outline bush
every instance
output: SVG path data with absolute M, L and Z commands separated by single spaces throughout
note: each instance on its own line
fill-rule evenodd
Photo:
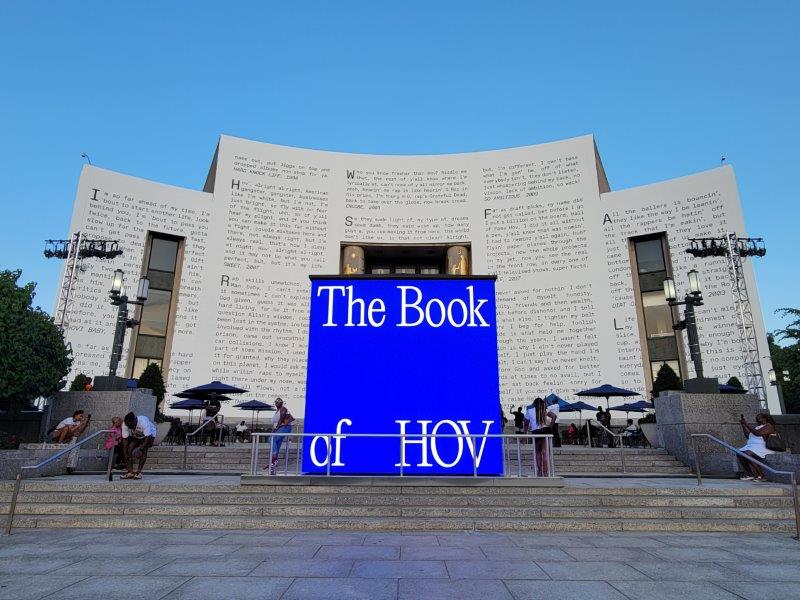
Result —
M 656 397 L 663 391 L 679 391 L 684 389 L 683 383 L 675 372 L 667 363 L 663 363 L 659 370 L 655 381 L 653 385 L 653 396 Z
M 652 412 L 647 414 L 638 420 L 638 423 L 641 424 L 656 423 L 656 415 L 655 411 Z
M 145 369 L 140 376 L 137 382 L 138 387 L 151 389 L 157 400 L 156 411 L 156 422 L 162 422 L 166 419 L 163 418 L 163 403 L 166 391 L 162 374 L 160 367 L 156 363 L 151 363 Z
M 734 376 L 731 376 L 726 383 L 726 385 L 739 389 L 744 389 L 744 387 L 738 378 Z
M 87 383 L 91 380 L 84 373 L 78 373 L 70 384 L 69 391 L 84 391 Z

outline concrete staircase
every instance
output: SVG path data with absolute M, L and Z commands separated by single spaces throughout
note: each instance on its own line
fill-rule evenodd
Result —
M 269 480 L 248 485 L 240 484 L 200 485 L 174 482 L 176 478 L 151 475 L 141 481 L 72 481 L 68 478 L 23 481 L 14 527 L 79 528 L 132 528 L 255 529 L 442 530 L 611 531 L 793 532 L 793 511 L 788 488 L 769 484 L 742 485 L 737 482 L 717 482 L 700 488 L 684 482 L 634 485 L 630 479 L 625 486 L 618 482 L 570 483 L 564 488 L 535 487 L 529 480 L 504 480 L 500 486 L 485 482 L 430 483 L 365 478 L 363 486 L 353 482 L 346 486 L 334 480 L 299 478 L 291 485 L 274 484 Z M 11 495 L 11 482 L 0 484 L 0 512 L 7 513 Z
M 580 446 L 566 446 L 554 449 L 555 474 L 565 476 L 623 474 L 622 461 L 619 448 L 588 448 Z M 206 471 L 222 473 L 239 474 L 249 472 L 251 447 L 247 444 L 237 444 L 219 448 L 208 446 L 189 446 L 188 451 L 187 469 L 193 471 Z M 690 470 L 662 449 L 624 449 L 625 473 L 640 476 L 689 476 Z M 149 450 L 147 470 L 180 471 L 183 466 L 183 446 L 158 446 Z M 530 445 L 523 445 L 521 451 L 523 463 L 530 467 Z M 268 460 L 269 449 L 264 445 L 260 449 L 259 462 L 262 468 Z M 516 468 L 516 450 L 509 452 L 509 469 L 513 472 Z M 290 472 L 295 472 L 296 451 L 290 450 Z

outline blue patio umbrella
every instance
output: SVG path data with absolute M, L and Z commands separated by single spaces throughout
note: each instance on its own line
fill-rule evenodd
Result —
M 205 406 L 204 401 L 197 399 L 186 399 L 170 404 L 170 409 L 181 410 L 188 410 L 190 413 L 190 423 L 193 419 L 193 410 L 203 410 Z
M 560 411 L 570 404 L 565 400 L 554 393 L 551 393 L 544 398 L 547 405 L 552 404 L 553 400 L 558 401 Z
M 577 396 L 590 397 L 605 397 L 607 402 L 607 409 L 609 397 L 627 397 L 641 395 L 637 392 L 621 388 L 608 384 L 604 384 L 600 386 L 580 391 L 576 393 Z
M 573 412 L 586 410 L 593 411 L 597 408 L 582 401 L 577 401 L 572 403 L 567 403 L 566 407 L 559 409 L 563 412 Z
M 274 406 L 264 402 L 257 400 L 251 400 L 234 406 L 244 410 L 250 410 L 253 414 L 251 422 L 251 428 L 254 428 L 255 418 L 256 413 L 262 411 L 273 411 L 275 410 Z
M 208 395 L 234 394 L 245 393 L 247 390 L 215 380 L 209 383 L 184 390 L 182 393 L 187 394 L 210 394 Z
M 633 403 L 628 403 L 613 407 L 612 406 L 609 410 L 629 412 L 645 412 L 653 408 L 653 404 L 644 400 Z

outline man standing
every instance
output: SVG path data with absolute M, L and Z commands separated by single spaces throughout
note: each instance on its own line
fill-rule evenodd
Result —
M 523 432 L 525 415 L 523 411 L 521 406 L 519 406 L 516 411 L 511 412 L 514 418 L 515 434 L 522 434 Z
M 147 460 L 148 449 L 153 446 L 157 430 L 155 425 L 144 415 L 136 416 L 133 412 L 129 412 L 123 419 L 122 429 L 123 447 L 127 471 L 122 479 L 141 479 L 141 472 Z M 134 471 L 133 464 L 134 454 L 137 449 L 139 454 L 138 461 L 138 468 Z
M 276 410 L 272 418 L 273 426 L 272 433 L 287 433 L 291 432 L 291 424 L 295 419 L 289 412 L 281 398 L 277 398 L 275 402 Z M 272 455 L 271 464 L 269 465 L 270 475 L 274 475 L 275 473 L 279 452 L 284 439 L 286 435 L 274 435 L 272 438 Z

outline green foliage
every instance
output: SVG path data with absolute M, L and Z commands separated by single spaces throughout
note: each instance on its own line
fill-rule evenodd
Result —
M 773 334 L 768 335 L 769 348 L 773 367 L 779 379 L 787 413 L 800 414 L 800 342 L 786 346 L 781 346 L 776 343 Z M 783 370 L 788 370 L 790 381 L 782 381 Z
M 657 397 L 661 391 L 674 391 L 683 390 L 683 383 L 675 372 L 667 363 L 663 363 L 658 372 L 653 385 L 653 396 Z
M 785 318 L 790 316 L 795 318 L 790 322 L 788 326 L 783 329 L 775 331 L 775 334 L 779 340 L 793 340 L 795 344 L 800 343 L 800 309 L 794 308 L 784 308 L 776 310 L 776 312 Z
M 641 424 L 656 423 L 656 415 L 655 411 L 648 413 L 644 416 L 639 419 L 637 423 Z
M 0 408 L 15 411 L 40 396 L 48 396 L 60 389 L 72 363 L 70 352 L 65 345 L 62 334 L 54 324 L 50 316 L 39 308 L 32 305 L 35 294 L 35 283 L 31 282 L 21 287 L 17 284 L 22 271 L 0 271 L 0 371 Z
M 69 391 L 84 391 L 89 379 L 84 373 L 78 373 L 70 384 Z
M 157 413 L 162 412 L 162 405 L 166 391 L 162 373 L 160 368 L 156 363 L 152 363 L 147 366 L 138 379 L 138 388 L 150 388 L 157 400 Z
M 734 376 L 731 376 L 726 383 L 726 385 L 739 389 L 744 389 L 744 387 L 738 378 Z

